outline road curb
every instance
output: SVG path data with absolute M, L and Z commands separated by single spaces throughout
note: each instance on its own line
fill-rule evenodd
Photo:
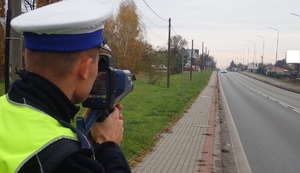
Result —
M 202 153 L 201 164 L 200 172 L 206 172 L 204 173 L 211 172 L 215 173 L 218 172 L 222 172 L 221 158 L 220 139 L 220 130 L 218 112 L 218 80 L 216 76 L 217 81 L 216 79 L 215 83 L 210 87 L 213 87 L 213 91 L 211 105 L 210 113 L 208 122 L 209 128 L 208 126 L 206 133 L 202 135 L 206 135 L 205 139 L 203 151 Z

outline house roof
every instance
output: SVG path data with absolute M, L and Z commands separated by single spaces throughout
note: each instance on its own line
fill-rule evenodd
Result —
M 285 69 L 280 67 L 274 66 L 270 69 L 273 71 L 282 71 L 280 72 L 289 71 Z

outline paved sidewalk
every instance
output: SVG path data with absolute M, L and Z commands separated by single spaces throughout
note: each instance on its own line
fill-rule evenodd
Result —
M 213 172 L 215 159 L 214 155 L 220 151 L 214 151 L 215 129 L 216 108 L 215 104 L 217 100 L 215 96 L 217 91 L 217 72 L 213 72 L 209 83 L 192 105 L 190 109 L 184 115 L 174 126 L 170 132 L 162 134 L 160 139 L 151 153 L 143 159 L 141 163 L 136 166 L 132 171 L 134 173 L 185 173 L 208 172 Z

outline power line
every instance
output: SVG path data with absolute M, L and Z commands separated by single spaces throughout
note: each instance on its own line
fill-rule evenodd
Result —
M 147 26 L 140 18 L 140 23 L 142 23 L 146 29 L 152 33 L 153 35 L 162 40 L 165 40 L 165 38 L 163 38 L 156 33 L 148 27 Z M 160 28 L 166 28 L 169 26 L 162 26 L 158 25 L 150 20 L 150 19 L 145 16 L 147 15 L 144 15 L 142 11 L 137 7 L 137 9 L 141 15 L 151 23 L 156 26 Z M 149 5 L 148 7 L 150 8 Z
M 149 28 L 147 26 L 141 19 L 139 19 L 140 23 L 148 30 L 154 35 L 160 39 L 162 40 L 166 40 L 160 36 L 153 31 Z
M 171 27 L 172 29 L 176 36 L 177 35 L 178 35 L 174 29 L 172 25 Z
M 153 34 L 158 38 L 165 41 L 167 39 L 163 38 L 157 34 L 153 31 L 151 30 L 147 27 L 146 26 L 145 24 L 146 29 L 150 31 L 151 33 L 152 31 L 152 35 Z
M 140 13 L 141 14 L 142 14 L 144 18 L 145 18 L 154 25 L 161 28 L 165 28 L 169 26 L 162 26 L 158 25 L 153 22 L 148 18 L 147 19 L 146 15 L 143 14 L 141 10 L 138 9 L 140 8 L 137 8 Z
M 169 21 L 161 17 L 155 12 L 154 11 L 147 3 L 145 0 L 143 0 L 143 1 L 153 13 L 161 19 L 165 21 Z

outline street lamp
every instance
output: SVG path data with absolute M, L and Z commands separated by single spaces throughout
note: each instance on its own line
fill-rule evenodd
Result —
M 255 52 L 256 52 L 255 47 L 255 42 L 253 41 L 248 41 L 254 44 L 253 55 L 253 73 L 254 71 L 254 66 Z
M 261 59 L 262 60 L 262 64 L 263 66 L 264 53 L 264 52 L 265 38 L 263 36 L 257 35 L 259 37 L 263 39 L 263 47 Z
M 279 35 L 279 30 L 275 28 L 269 27 L 269 29 L 276 30 L 277 32 L 277 42 L 276 51 L 276 55 L 275 68 L 275 77 L 277 77 L 276 68 L 277 59 L 278 53 L 278 49 Z
M 245 44 L 243 45 L 248 47 L 248 52 L 247 65 L 249 65 L 249 45 L 248 45 Z
M 298 69 L 297 67 L 298 71 L 298 79 L 299 77 L 299 72 L 300 64 L 298 62 Z M 300 15 L 292 13 L 289 13 L 295 16 L 300 17 Z
M 244 66 L 244 59 L 245 53 L 244 48 L 239 48 L 243 50 L 243 63 L 242 63 Z
M 241 59 L 242 55 L 240 50 L 238 50 L 238 54 L 236 60 L 236 61 L 237 67 L 238 65 L 241 61 Z

